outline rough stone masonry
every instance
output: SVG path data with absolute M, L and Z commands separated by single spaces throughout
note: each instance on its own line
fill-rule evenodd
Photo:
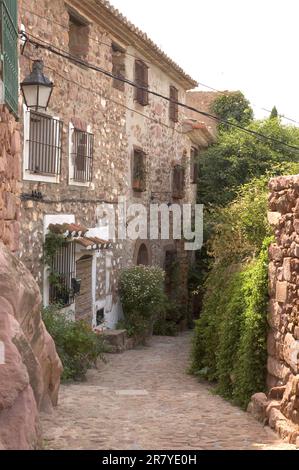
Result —
M 274 229 L 275 241 L 269 248 L 269 288 L 270 298 L 268 314 L 269 329 L 268 342 L 268 361 L 267 365 L 268 377 L 267 381 L 269 391 L 268 398 L 263 394 L 255 394 L 248 408 L 261 419 L 269 422 L 270 426 L 276 429 L 283 438 L 287 438 L 290 442 L 299 444 L 299 370 L 298 366 L 299 348 L 299 175 L 271 179 L 269 185 L 270 190 L 268 219 L 270 224 Z

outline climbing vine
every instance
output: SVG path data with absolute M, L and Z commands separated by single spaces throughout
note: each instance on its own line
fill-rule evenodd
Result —
M 43 249 L 43 254 L 44 252 L 43 258 L 44 262 L 48 269 L 49 273 L 49 281 L 50 285 L 63 293 L 67 296 L 66 288 L 63 284 L 61 274 L 54 269 L 53 265 L 53 261 L 56 255 L 59 251 L 66 243 L 65 239 L 63 235 L 59 233 L 55 233 L 55 232 L 51 230 L 46 234 Z M 64 292 L 61 291 L 64 290 Z

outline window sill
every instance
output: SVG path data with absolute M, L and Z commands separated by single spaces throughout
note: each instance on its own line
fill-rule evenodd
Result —
M 60 182 L 60 177 L 59 175 L 53 176 L 48 176 L 36 173 L 31 173 L 30 171 L 26 170 L 23 174 L 23 180 L 26 181 L 30 181 L 41 182 L 59 184 Z
M 91 182 L 80 182 L 72 180 L 69 180 L 69 186 L 74 186 L 85 187 L 89 187 L 87 188 L 91 187 Z

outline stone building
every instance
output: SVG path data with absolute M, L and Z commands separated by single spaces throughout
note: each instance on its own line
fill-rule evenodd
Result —
M 1 55 L 0 88 L 1 92 L 0 101 L 0 450 L 25 449 L 35 449 L 40 443 L 39 409 L 50 410 L 57 401 L 62 365 L 56 353 L 54 342 L 46 330 L 41 318 L 41 298 L 38 286 L 30 273 L 15 255 L 19 248 L 20 214 L 19 186 L 21 153 L 20 136 L 20 126 L 18 122 L 18 39 L 17 0 L 1 1 L 0 15 L 1 35 L 0 43 Z
M 44 304 L 57 300 L 63 303 L 75 318 L 85 318 L 95 326 L 105 321 L 108 327 L 114 327 L 122 313 L 117 291 L 118 272 L 121 268 L 135 264 L 153 264 L 166 267 L 169 260 L 177 258 L 181 266 L 181 301 L 186 303 L 188 261 L 189 257 L 181 240 L 148 240 L 144 237 L 128 240 L 121 236 L 108 237 L 107 207 L 115 209 L 116 220 L 121 221 L 123 207 L 141 203 L 148 209 L 150 204 L 195 203 L 196 173 L 194 158 L 199 146 L 208 146 L 212 136 L 205 125 L 186 118 L 184 111 L 176 102 L 186 102 L 186 92 L 197 84 L 144 34 L 104 0 L 78 1 L 21 0 L 20 5 L 20 22 L 28 40 L 23 45 L 20 61 L 21 79 L 29 75 L 35 60 L 43 60 L 45 74 L 55 85 L 46 114 L 30 110 L 22 103 L 21 122 L 23 139 L 21 219 L 22 223 L 19 257 L 33 274 L 43 293 Z M 43 248 L 45 237 L 49 230 L 66 236 L 68 241 L 56 253 L 53 260 L 56 276 L 62 281 L 63 289 L 56 286 L 44 265 Z M 136 83 L 139 88 L 110 77 L 109 73 Z M 170 98 L 171 102 L 151 94 L 149 90 Z M 36 47 L 33 40 L 45 47 Z M 96 67 L 108 72 L 100 73 Z

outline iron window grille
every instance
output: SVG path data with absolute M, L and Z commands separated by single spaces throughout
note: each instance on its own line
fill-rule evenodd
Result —
M 62 127 L 63 123 L 58 119 L 38 112 L 30 111 L 29 136 L 29 149 L 28 168 L 25 169 L 35 173 L 55 176 L 60 174 L 62 145 Z
M 135 98 L 137 102 L 143 106 L 147 106 L 149 103 L 149 95 L 148 90 L 149 86 L 148 77 L 148 67 L 144 62 L 140 60 L 136 60 L 135 63 L 135 83 L 137 86 L 135 89 Z M 143 88 L 138 88 L 141 87 Z
M 178 122 L 178 104 L 177 104 L 179 96 L 178 94 L 178 90 L 173 86 L 170 86 L 170 93 L 169 112 L 169 119 L 174 122 Z
M 66 241 L 53 257 L 51 269 L 53 279 L 50 278 L 50 287 L 49 296 L 51 304 L 58 303 L 64 306 L 71 305 L 74 299 L 74 293 L 72 287 L 72 280 L 75 276 L 76 267 L 75 262 L 75 243 L 73 242 Z
M 17 50 L 18 40 L 17 13 L 17 0 L 0 0 L 1 22 L 1 36 L 2 58 L 2 78 L 4 86 L 4 98 L 5 102 L 14 115 L 18 116 L 18 48 Z
M 85 131 L 74 128 L 72 138 L 72 147 L 73 173 L 73 181 L 83 183 L 92 181 L 93 156 L 94 148 L 94 135 Z

